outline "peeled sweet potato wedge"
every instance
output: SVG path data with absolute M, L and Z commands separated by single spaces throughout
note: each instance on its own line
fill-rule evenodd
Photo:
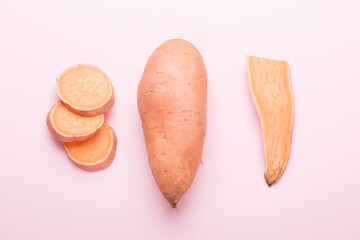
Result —
M 247 67 L 249 86 L 252 97 L 257 110 L 261 125 L 262 131 L 262 139 L 266 163 L 264 176 L 267 183 L 270 186 L 279 179 L 286 167 L 290 154 L 294 117 L 294 100 L 290 76 L 289 66 L 288 62 L 251 56 L 247 56 Z
M 68 155 L 71 160 L 79 167 L 84 170 L 89 171 L 97 171 L 102 170 L 110 166 L 114 159 L 116 152 L 117 142 L 117 138 L 115 133 L 111 127 L 105 122 L 97 134 L 90 138 L 86 140 L 82 141 L 68 142 L 64 142 L 63 144 Z
M 66 69 L 58 78 L 56 84 L 58 96 L 68 108 L 77 113 L 84 116 L 94 116 L 103 114 L 109 110 L 114 104 L 115 99 L 112 84 L 107 75 L 98 67 L 86 64 L 80 64 Z
M 103 114 L 93 117 L 85 117 L 71 111 L 60 101 L 51 108 L 51 109 L 47 116 L 46 122 L 48 127 L 50 131 L 56 139 L 63 142 L 82 141 L 87 139 L 91 137 L 97 133 L 100 129 L 104 122 L 104 116 Z

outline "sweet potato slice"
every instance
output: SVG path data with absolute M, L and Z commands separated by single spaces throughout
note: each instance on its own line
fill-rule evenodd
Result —
M 60 101 L 51 108 L 51 109 L 47 116 L 47 125 L 50 131 L 56 139 L 63 142 L 82 141 L 87 139 L 91 137 L 96 134 L 104 123 L 104 116 L 103 114 L 93 117 L 85 117 L 71 111 Z
M 249 86 L 252 97 L 257 110 L 261 125 L 262 131 L 262 138 L 266 164 L 264 177 L 269 186 L 278 180 L 282 174 L 287 164 L 290 154 L 294 117 L 294 100 L 290 77 L 289 64 L 284 61 L 275 60 L 251 56 L 247 56 L 247 67 Z
M 115 133 L 111 127 L 105 122 L 97 134 L 90 138 L 86 140 L 82 141 L 68 142 L 64 142 L 63 144 L 68 155 L 71 160 L 79 167 L 84 170 L 89 171 L 97 171 L 102 170 L 110 166 L 114 159 L 116 152 L 117 142 L 117 138 Z
M 102 114 L 109 110 L 114 104 L 115 98 L 113 88 L 110 80 L 106 74 L 100 69 L 98 67 L 86 64 L 80 64 L 66 69 L 59 77 L 56 83 L 58 96 L 68 108 L 77 113 L 84 116 L 94 116 Z

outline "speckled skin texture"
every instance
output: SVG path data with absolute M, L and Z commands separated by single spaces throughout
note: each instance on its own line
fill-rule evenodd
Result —
M 147 150 L 149 163 L 155 180 L 161 192 L 174 209 L 179 200 L 185 193 L 193 181 L 201 160 L 206 130 L 207 74 L 203 60 L 198 50 L 189 42 L 179 39 L 171 39 L 161 45 L 153 52 L 148 61 L 138 88 L 138 108 L 141 119 Z

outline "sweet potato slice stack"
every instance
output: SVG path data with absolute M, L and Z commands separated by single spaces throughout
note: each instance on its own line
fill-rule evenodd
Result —
M 57 80 L 57 90 L 60 101 L 54 105 L 48 114 L 47 119 L 47 125 L 50 131 L 56 139 L 62 142 L 69 157 L 74 163 L 82 169 L 88 171 L 98 171 L 106 168 L 112 163 L 116 153 L 117 140 L 116 135 L 112 128 L 104 121 L 104 115 L 114 104 L 115 97 L 112 85 L 110 80 L 102 70 L 94 66 L 86 64 L 80 64 L 69 68 L 63 72 Z
M 266 163 L 264 176 L 267 183 L 270 186 L 279 179 L 286 167 L 290 154 L 294 117 L 294 99 L 290 77 L 289 64 L 284 61 L 275 60 L 251 56 L 247 56 L 247 67 L 249 86 L 252 97 L 257 110 L 261 125 L 262 131 L 262 139 Z

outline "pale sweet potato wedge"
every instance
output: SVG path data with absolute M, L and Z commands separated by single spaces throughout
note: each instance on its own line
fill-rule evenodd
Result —
M 82 141 L 68 142 L 64 142 L 63 144 L 68 155 L 71 160 L 79 167 L 84 170 L 92 172 L 102 170 L 110 166 L 114 159 L 116 154 L 117 140 L 116 134 L 110 126 L 105 122 L 97 134 L 90 138 L 86 140 Z
M 264 176 L 266 181 L 269 186 L 278 180 L 284 171 L 290 156 L 294 118 L 294 100 L 290 76 L 289 66 L 288 62 L 262 58 L 259 57 L 247 56 L 247 68 L 250 91 L 259 116 L 262 130 L 262 139 L 266 163 Z
M 109 110 L 114 104 L 115 99 L 114 92 L 111 81 L 105 73 L 98 67 L 86 64 L 80 64 L 66 69 L 58 78 L 56 84 L 58 96 L 67 107 L 78 114 L 85 116 L 94 116 L 103 114 Z
M 52 107 L 47 116 L 46 122 L 49 129 L 53 136 L 58 140 L 62 142 L 83 141 L 95 135 L 100 129 L 104 122 L 104 116 L 103 114 L 93 117 L 85 117 L 73 112 L 66 107 L 60 100 L 59 102 Z

